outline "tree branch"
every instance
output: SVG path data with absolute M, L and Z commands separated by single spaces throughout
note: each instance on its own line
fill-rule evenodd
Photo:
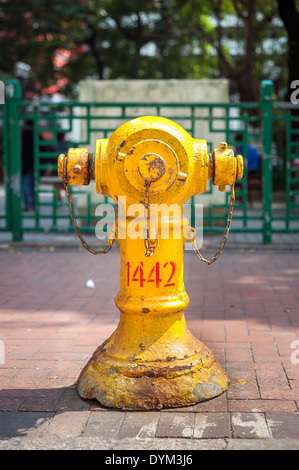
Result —
M 217 51 L 220 63 L 222 62 L 231 77 L 235 77 L 236 75 L 236 71 L 232 65 L 231 65 L 226 56 L 224 52 L 223 45 L 223 38 L 224 40 L 222 25 L 221 26 L 222 15 L 221 6 L 222 0 L 218 0 L 218 2 L 211 0 L 212 2 L 215 15 L 217 22 L 216 30 L 217 36 L 217 41 L 213 43 Z
M 112 17 L 116 24 L 118 28 L 127 39 L 134 41 L 136 40 L 134 36 L 126 28 L 122 26 L 121 20 L 116 16 L 112 16 Z
M 238 4 L 238 1 L 237 0 L 233 0 L 233 4 L 236 12 L 239 18 L 240 18 L 245 21 L 246 20 L 246 16 L 243 12 Z
M 89 29 L 91 33 L 85 40 L 85 41 L 88 45 L 90 48 L 91 53 L 96 63 L 97 69 L 99 76 L 100 79 L 103 79 L 103 63 L 102 59 L 101 59 L 96 46 L 96 38 L 97 34 L 96 30 L 93 25 L 90 22 L 86 21 L 85 22 Z

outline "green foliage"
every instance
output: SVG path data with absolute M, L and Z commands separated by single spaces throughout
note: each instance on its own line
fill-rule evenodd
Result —
M 144 2 L 137 0 L 30 0 L 22 0 L 17 3 L 7 0 L 0 3 L 0 39 L 1 43 L 0 78 L 12 76 L 15 62 L 22 61 L 31 66 L 31 78 L 25 82 L 28 90 L 39 91 L 63 78 L 68 79 L 67 92 L 71 93 L 78 81 L 87 77 L 110 78 L 212 78 L 225 77 L 231 80 L 231 92 L 238 92 L 243 100 L 257 100 L 258 84 L 264 78 L 269 78 L 275 67 L 277 71 L 275 80 L 278 90 L 287 84 L 286 32 L 279 22 L 276 1 L 270 0 L 166 0 L 148 0 Z M 84 44 L 87 49 L 75 55 L 62 67 L 54 66 L 53 59 L 57 50 L 62 48 L 71 51 Z

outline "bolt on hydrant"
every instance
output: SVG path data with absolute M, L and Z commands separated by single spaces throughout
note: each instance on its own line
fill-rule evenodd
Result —
M 235 180 L 243 177 L 243 160 L 223 143 L 209 156 L 206 141 L 194 139 L 179 125 L 165 118 L 149 116 L 135 119 L 124 124 L 115 131 L 109 139 L 97 140 L 95 155 L 89 155 L 88 149 L 69 149 L 68 156 L 60 155 L 58 161 L 58 174 L 65 184 L 67 197 L 76 231 L 85 247 L 94 254 L 107 253 L 115 240 L 120 246 L 120 289 L 114 302 L 120 311 L 120 321 L 114 333 L 96 350 L 78 378 L 77 389 L 80 397 L 97 399 L 102 405 L 127 410 L 146 410 L 186 406 L 210 399 L 219 395 L 227 389 L 229 379 L 209 348 L 193 336 L 187 329 L 184 312 L 189 302 L 183 283 L 183 253 L 184 243 L 190 240 L 199 259 L 210 265 L 219 257 L 227 240 L 235 197 L 234 192 Z M 231 188 L 230 206 L 224 236 L 219 250 L 211 260 L 204 259 L 196 246 L 194 229 L 190 228 L 188 219 L 183 216 L 183 205 L 194 195 L 205 193 L 209 177 L 222 192 L 228 184 Z M 91 179 L 95 179 L 97 193 L 110 197 L 119 204 L 119 212 L 125 213 L 125 217 L 117 217 L 112 234 L 105 249 L 97 251 L 89 247 L 82 237 L 72 207 L 69 185 L 88 185 Z M 134 204 L 143 204 L 144 214 L 139 220 L 144 229 L 143 236 L 138 238 L 128 235 L 129 227 L 135 214 Z M 160 204 L 177 205 L 181 210 L 168 217 L 153 209 Z M 168 237 L 161 236 L 167 224 Z

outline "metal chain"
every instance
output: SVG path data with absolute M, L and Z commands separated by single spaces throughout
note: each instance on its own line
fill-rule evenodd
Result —
M 200 252 L 197 246 L 196 247 L 195 237 L 196 233 L 194 228 L 191 228 L 191 231 L 194 232 L 194 236 L 191 242 L 193 250 L 198 258 L 202 261 L 209 265 L 213 263 L 221 256 L 222 252 L 222 251 L 226 245 L 231 224 L 234 205 L 235 205 L 235 198 L 234 185 L 232 185 L 231 193 L 229 203 L 229 211 L 227 219 L 225 231 L 221 243 L 219 250 L 216 253 L 210 260 L 205 259 Z
M 95 250 L 89 246 L 83 237 L 82 233 L 78 225 L 76 216 L 73 209 L 72 197 L 70 193 L 67 177 L 65 177 L 63 181 L 66 194 L 67 201 L 70 209 L 70 215 L 73 222 L 76 233 L 80 240 L 82 245 L 86 250 L 95 255 L 108 253 L 112 248 L 112 245 L 114 241 L 114 238 L 110 238 L 108 241 L 108 245 L 102 250 Z
M 151 183 L 151 182 L 147 183 L 146 184 L 146 189 L 143 204 L 145 208 L 145 214 L 146 226 L 144 230 L 144 243 L 146 250 L 145 256 L 148 257 L 152 256 L 154 254 L 155 250 L 158 245 L 158 238 L 156 237 L 155 243 L 151 245 L 150 234 L 149 222 L 150 220 L 150 207 L 149 194 L 149 190 Z
M 234 185 L 232 185 L 231 193 L 229 203 L 229 211 L 227 219 L 225 231 L 219 249 L 213 257 L 209 260 L 205 259 L 200 252 L 195 242 L 195 229 L 191 227 L 191 230 L 194 234 L 194 236 L 191 242 L 193 250 L 199 259 L 209 265 L 215 262 L 221 255 L 223 250 L 226 245 L 231 224 L 234 205 L 235 205 L 235 198 Z M 70 215 L 73 222 L 76 233 L 81 242 L 82 245 L 86 250 L 95 255 L 108 253 L 112 249 L 112 245 L 115 239 L 111 237 L 108 241 L 108 245 L 102 250 L 95 250 L 87 244 L 78 225 L 76 216 L 73 209 L 72 197 L 70 193 L 67 176 L 63 179 L 64 189 L 65 187 L 67 201 L 70 209 Z M 145 256 L 149 257 L 153 255 L 158 245 L 158 236 L 153 244 L 151 244 L 149 223 L 150 219 L 150 212 L 149 189 L 151 184 L 150 182 L 146 184 L 146 189 L 143 202 L 145 209 L 146 226 L 144 230 L 144 243 L 146 250 Z M 66 171 L 63 172 L 66 176 Z

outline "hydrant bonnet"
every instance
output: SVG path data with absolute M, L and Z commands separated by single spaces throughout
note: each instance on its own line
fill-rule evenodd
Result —
M 118 195 L 126 195 L 129 199 L 128 203 L 135 203 L 144 193 L 145 183 L 151 182 L 149 192 L 153 203 L 159 202 L 160 198 L 159 194 L 164 193 L 164 203 L 178 202 L 178 194 L 181 194 L 182 201 L 186 202 L 191 196 L 194 190 L 188 182 L 188 178 L 196 172 L 197 176 L 197 193 L 205 192 L 208 178 L 208 158 L 206 141 L 193 139 L 186 131 L 177 124 L 165 118 L 148 116 L 135 119 L 124 124 L 113 133 L 109 140 L 98 140 L 96 145 L 95 164 L 96 182 L 98 191 L 117 200 Z

